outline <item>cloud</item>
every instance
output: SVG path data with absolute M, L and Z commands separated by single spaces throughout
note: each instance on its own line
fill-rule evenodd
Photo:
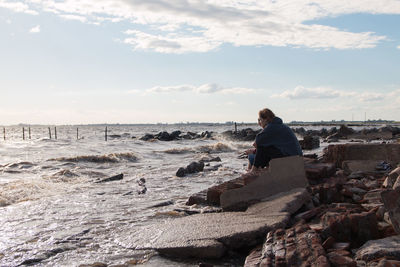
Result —
M 280 94 L 276 94 L 271 96 L 273 98 L 278 98 L 301 99 L 326 99 L 337 98 L 342 96 L 346 96 L 355 95 L 352 93 L 350 93 L 342 91 L 334 90 L 330 88 L 319 87 L 315 88 L 306 88 L 302 86 L 297 86 L 294 90 L 290 91 L 291 90 L 284 91 L 284 92 Z
M 87 21 L 86 17 L 77 15 L 65 14 L 63 14 L 59 16 L 67 20 L 76 20 L 82 22 L 82 23 Z
M 204 84 L 199 86 L 189 85 L 167 86 L 157 86 L 146 90 L 147 93 L 162 93 L 185 92 L 193 92 L 199 94 L 211 94 L 215 93 L 230 94 L 244 94 L 253 93 L 257 90 L 249 88 L 231 87 L 223 87 L 219 85 L 214 83 Z
M 4 8 L 9 9 L 15 12 L 22 13 L 24 13 L 32 15 L 38 15 L 38 12 L 34 10 L 30 9 L 30 7 L 26 4 L 20 1 L 21 2 L 9 2 L 1 0 L 0 3 L 0 8 Z
M 270 97 L 273 98 L 286 98 L 294 100 L 303 99 L 330 99 L 343 98 L 356 100 L 360 102 L 375 102 L 393 99 L 400 96 L 400 89 L 390 92 L 386 94 L 373 92 L 361 92 L 352 91 L 336 90 L 326 87 L 307 88 L 303 86 L 298 86 L 292 90 L 287 90 L 280 94 L 275 94 Z
M 41 31 L 40 26 L 41 25 L 38 25 L 36 26 L 32 28 L 31 28 L 29 32 L 32 33 L 39 33 Z
M 333 1 L 319 0 L 309 0 L 289 1 L 285 0 L 263 1 L 250 0 L 246 1 L 234 0 L 181 0 L 177 1 L 161 0 L 88 0 L 82 1 L 60 0 L 31 0 L 15 2 L 0 1 L 0 7 L 8 8 L 18 12 L 31 12 L 35 10 L 40 10 L 53 13 L 65 19 L 73 19 L 88 23 L 120 22 L 124 21 L 131 24 L 130 36 L 123 41 L 132 46 L 134 50 L 154 51 L 161 53 L 176 53 L 203 52 L 212 51 L 225 44 L 236 46 L 256 46 L 305 47 L 317 49 L 359 49 L 372 48 L 388 38 L 370 31 L 360 32 L 352 32 L 335 27 L 318 24 L 318 19 L 361 13 L 372 14 L 400 14 L 400 1 L 396 0 L 364 1 L 366 0 L 337 0 Z

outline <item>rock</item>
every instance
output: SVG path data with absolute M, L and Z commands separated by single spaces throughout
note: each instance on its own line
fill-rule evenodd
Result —
M 141 194 L 145 194 L 147 192 L 147 188 L 144 186 L 143 186 L 139 189 L 138 189 L 137 193 L 140 195 Z
M 299 140 L 299 142 L 303 150 L 310 150 L 315 149 L 320 147 L 320 141 L 318 136 L 305 136 L 304 135 L 303 140 Z
M 400 235 L 392 236 L 387 238 L 376 240 L 371 240 L 367 242 L 361 247 L 357 251 L 355 256 L 357 260 L 371 261 L 380 258 L 385 257 L 397 259 L 400 259 Z
M 190 205 L 189 206 L 196 204 L 207 204 L 207 190 L 203 190 L 190 196 L 187 202 L 186 201 L 186 205 Z
M 387 190 L 382 192 L 381 195 L 385 208 L 389 213 L 391 223 L 392 223 L 393 227 L 397 234 L 400 234 L 400 188 L 399 188 L 395 190 Z
M 305 203 L 303 195 L 308 194 L 304 188 L 283 193 L 262 203 L 252 206 L 245 212 L 227 212 L 198 214 L 172 219 L 139 228 L 129 236 L 122 234 L 118 237 L 115 237 L 117 243 L 127 248 L 132 248 L 137 250 L 152 249 L 157 250 L 160 254 L 182 258 L 191 257 L 204 259 L 213 258 L 219 258 L 223 256 L 227 250 L 236 250 L 241 248 L 254 246 L 261 242 L 268 232 L 278 228 L 284 228 L 289 221 L 290 215 L 295 212 Z
M 220 194 L 220 201 L 221 207 L 225 210 L 235 210 L 239 207 L 246 206 L 246 203 L 253 203 L 278 193 L 288 191 L 295 188 L 304 188 L 308 186 L 308 183 L 305 175 L 303 158 L 298 156 L 286 157 L 285 158 L 271 159 L 269 169 L 263 172 L 252 182 L 236 188 L 228 188 Z
M 173 131 L 170 135 L 170 137 L 174 140 L 180 139 L 179 138 L 180 134 L 181 136 L 181 131 L 177 130 L 178 131 Z
M 172 200 L 168 200 L 170 201 L 165 201 L 154 205 L 149 207 L 150 208 L 154 208 L 167 206 L 175 204 L 174 203 L 174 201 Z
M 325 252 L 321 244 L 321 241 L 317 233 L 306 225 L 300 224 L 286 230 L 282 229 L 279 229 L 269 232 L 261 252 L 261 256 L 258 260 L 254 259 L 258 254 L 252 255 L 253 259 L 252 261 L 253 265 L 243 265 L 247 267 L 250 266 L 315 266 L 328 267 L 329 265 Z
M 323 242 L 322 246 L 325 250 L 329 250 L 328 249 L 332 248 L 333 244 L 335 243 L 335 239 L 331 236 L 330 236 Z
M 254 130 L 250 128 L 246 128 L 236 132 L 232 131 L 226 131 L 221 134 L 226 138 L 227 138 L 239 141 L 254 141 L 256 136 L 261 130 L 254 131 Z
M 307 179 L 311 182 L 312 181 L 316 181 L 333 176 L 334 175 L 336 171 L 336 167 L 334 164 L 330 163 L 306 163 L 305 166 L 305 170 Z
M 173 139 L 168 132 L 164 131 L 159 133 L 155 136 L 158 140 L 163 141 L 172 141 Z
M 351 247 L 358 247 L 364 243 L 369 240 L 378 238 L 379 236 L 376 214 L 373 212 L 367 212 L 348 214 L 333 213 L 327 212 L 321 219 L 323 223 L 324 227 L 322 234 L 322 236 L 328 237 L 331 236 L 335 238 L 335 240 L 343 242 L 351 242 Z
M 262 246 L 259 246 L 257 247 L 251 251 L 249 255 L 247 256 L 245 260 L 244 267 L 250 267 L 259 266 L 260 262 L 260 259 L 262 255 Z
M 218 157 L 210 158 L 204 158 L 200 159 L 199 163 L 200 162 L 206 163 L 211 162 L 221 162 L 221 158 L 217 156 Z
M 204 162 L 200 162 L 202 161 L 198 162 L 193 162 L 186 166 L 186 168 L 182 168 L 184 167 L 179 168 L 177 172 L 176 171 L 176 176 L 180 177 L 184 177 L 186 174 L 190 174 L 203 171 L 204 169 Z
M 396 190 L 400 188 L 400 176 L 399 176 L 393 186 L 393 189 Z
M 140 140 L 144 141 L 148 141 L 154 139 L 155 138 L 154 135 L 150 134 L 145 134 L 145 136 L 141 137 Z
M 341 255 L 335 252 L 332 252 L 328 253 L 328 258 L 333 267 L 357 267 L 357 265 L 356 261 L 351 258 L 350 257 Z
M 341 167 L 343 162 L 347 160 L 378 160 L 385 161 L 389 163 L 394 167 L 400 160 L 400 144 L 378 144 L 372 143 L 374 144 L 351 144 L 329 145 L 324 155 L 324 160 L 327 162 L 331 162 L 335 163 L 337 167 Z
M 376 171 L 376 166 L 382 162 L 381 160 L 347 160 L 342 162 L 342 168 L 345 172 L 347 174 L 358 172 L 364 173 L 365 172 L 371 172 Z
M 96 183 L 102 183 L 114 181 L 121 180 L 123 179 L 123 175 L 122 173 L 108 178 L 103 179 L 99 181 L 94 182 Z
M 185 172 L 185 168 L 181 167 L 180 167 L 176 173 L 176 176 L 179 177 L 184 177 L 186 173 Z
M 390 260 L 383 258 L 385 259 L 381 259 L 378 264 L 377 267 L 400 267 L 400 261 L 396 260 Z
M 312 219 L 320 213 L 322 209 L 318 207 L 319 208 L 314 208 L 310 210 L 300 213 L 295 216 L 295 220 L 298 221 L 302 220 L 306 221 L 310 221 Z

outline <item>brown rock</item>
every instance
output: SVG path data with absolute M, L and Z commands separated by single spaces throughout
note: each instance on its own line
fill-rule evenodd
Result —
M 395 190 L 391 190 L 383 191 L 381 195 L 385 206 L 385 209 L 389 212 L 390 220 L 396 233 L 400 234 L 400 188 L 399 188 Z
M 328 253 L 328 258 L 331 264 L 336 267 L 356 267 L 357 265 L 356 261 L 351 258 L 347 256 L 344 256 L 335 252 L 332 252 Z
M 384 259 L 380 260 L 377 266 L 378 267 L 400 267 L 400 261 L 396 260 L 393 260 Z
M 322 246 L 325 250 L 329 250 L 328 249 L 332 248 L 333 244 L 335 243 L 335 239 L 331 236 L 330 236 L 323 242 Z
M 319 180 L 325 178 L 327 178 L 334 175 L 336 171 L 336 168 L 334 164 L 330 163 L 306 163 L 305 165 L 306 177 L 310 180 Z

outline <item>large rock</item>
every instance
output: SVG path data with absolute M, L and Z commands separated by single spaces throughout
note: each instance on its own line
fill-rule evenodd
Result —
M 356 172 L 373 172 L 377 171 L 376 167 L 381 163 L 381 160 L 347 160 L 342 162 L 342 169 L 344 170 L 346 174 L 350 174 Z
M 255 178 L 255 180 L 238 188 L 234 188 L 223 192 L 220 196 L 220 201 L 221 207 L 225 210 L 230 210 L 235 209 L 236 206 L 242 206 L 246 203 L 252 203 L 281 192 L 285 192 L 295 188 L 303 187 L 304 188 L 308 186 L 308 182 L 305 175 L 303 157 L 295 156 L 282 158 L 274 159 L 270 161 L 270 165 L 268 171 L 263 172 L 260 176 Z
M 302 141 L 301 139 L 299 142 L 303 150 L 310 150 L 315 149 L 320 147 L 320 141 L 318 136 L 304 136 Z
M 329 145 L 324 155 L 324 160 L 327 162 L 331 162 L 335 163 L 337 167 L 341 168 L 343 161 L 350 160 L 379 160 L 389 162 L 392 166 L 396 166 L 400 161 L 400 144 L 341 144 L 339 145 Z
M 356 255 L 356 259 L 366 261 L 371 261 L 380 258 L 384 257 L 391 258 L 400 259 L 400 236 L 398 235 L 382 239 L 376 240 L 371 240 L 367 242 L 361 247 L 357 250 Z
M 389 212 L 390 220 L 393 226 L 393 227 L 397 234 L 400 234 L 400 188 L 396 188 L 398 189 L 383 191 L 381 194 L 382 199 L 384 203 L 385 209 Z
M 291 214 L 297 211 L 310 197 L 306 190 L 299 188 L 270 198 L 263 202 L 251 207 L 246 212 L 230 212 L 198 214 L 176 219 L 170 219 L 164 222 L 146 226 L 129 236 L 122 236 L 116 240 L 121 245 L 125 247 L 137 249 L 155 249 L 160 253 L 165 255 L 183 258 L 189 257 L 204 258 L 221 258 L 227 250 L 231 250 L 250 247 L 262 242 L 263 239 L 268 232 L 278 228 L 284 228 L 288 222 Z
M 287 230 L 279 229 L 268 233 L 266 240 L 261 251 L 255 251 L 246 258 L 244 267 L 257 266 L 303 266 L 328 267 L 330 266 L 323 248 L 318 234 L 306 225 L 298 225 Z

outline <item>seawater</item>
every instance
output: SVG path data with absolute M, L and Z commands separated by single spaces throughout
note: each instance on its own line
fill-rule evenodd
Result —
M 175 130 L 196 132 L 211 131 L 218 133 L 234 128 L 230 125 L 147 125 L 143 126 L 116 126 L 108 127 L 109 141 L 105 141 L 104 126 L 79 126 L 79 140 L 76 139 L 76 126 L 57 126 L 57 140 L 54 139 L 54 128 L 51 128 L 53 139 L 49 139 L 47 127 L 31 127 L 31 140 L 26 129 L 25 134 L 26 140 L 22 140 L 22 127 L 6 127 L 6 140 L 0 140 L 0 266 L 16 266 L 22 264 L 36 264 L 40 266 L 76 266 L 101 262 L 111 265 L 140 262 L 143 266 L 197 266 L 197 262 L 181 262 L 160 257 L 149 251 L 138 251 L 126 247 L 118 241 L 121 237 L 134 237 L 140 233 L 141 227 L 176 216 L 182 216 L 177 212 L 171 212 L 175 208 L 182 207 L 190 195 L 238 176 L 245 171 L 247 164 L 246 160 L 237 158 L 241 152 L 252 145 L 252 142 L 236 142 L 225 140 L 220 134 L 214 139 L 181 140 L 165 142 L 157 141 L 152 142 L 138 140 L 146 133 L 171 132 Z M 194 174 L 181 178 L 175 176 L 177 169 L 206 157 L 221 157 L 222 162 L 211 162 L 210 167 L 221 164 L 218 168 Z M 95 183 L 100 180 L 121 173 L 125 176 L 122 180 L 105 183 Z M 139 178 L 144 178 L 147 191 L 144 195 L 138 193 L 142 187 L 138 183 Z M 173 201 L 173 205 L 155 208 L 149 207 L 165 201 Z M 257 129 L 256 125 L 252 125 L 252 129 Z

